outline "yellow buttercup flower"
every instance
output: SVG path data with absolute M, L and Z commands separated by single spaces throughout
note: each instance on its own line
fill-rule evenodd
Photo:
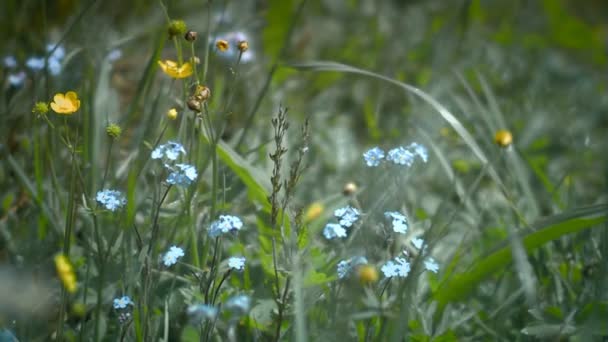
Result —
M 192 65 L 189 61 L 180 66 L 177 62 L 169 60 L 165 60 L 164 62 L 159 60 L 158 63 L 164 73 L 173 78 L 179 79 L 188 77 L 192 75 L 193 71 Z
M 55 256 L 54 260 L 58 276 L 66 290 L 71 293 L 75 292 L 77 288 L 76 276 L 70 263 L 67 257 L 62 254 L 59 254 Z
M 50 103 L 51 108 L 57 113 L 60 114 L 71 115 L 79 109 L 80 105 L 80 101 L 76 92 L 70 91 L 64 94 L 58 93 L 53 97 L 53 102 Z
M 178 113 L 176 109 L 175 108 L 171 108 L 166 114 L 168 118 L 168 119 L 172 120 L 176 120 L 178 115 Z

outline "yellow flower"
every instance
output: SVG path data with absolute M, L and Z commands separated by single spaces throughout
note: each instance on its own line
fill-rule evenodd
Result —
M 71 115 L 79 109 L 80 105 L 80 101 L 76 92 L 70 91 L 65 94 L 58 93 L 54 96 L 53 100 L 50 104 L 51 108 L 57 113 L 60 114 Z
M 178 114 L 177 110 L 175 108 L 171 108 L 166 114 L 169 119 L 171 120 L 175 120 L 177 118 Z
M 192 66 L 190 62 L 183 63 L 180 67 L 176 62 L 169 60 L 165 60 L 164 62 L 159 60 L 158 63 L 162 70 L 169 76 L 173 78 L 179 79 L 188 77 L 192 75 L 193 71 Z
M 307 208 L 304 214 L 304 222 L 309 222 L 314 220 L 321 216 L 321 215 L 324 211 L 324 205 L 319 202 L 314 202 Z
M 67 257 L 62 254 L 59 254 L 55 256 L 54 260 L 58 276 L 66 290 L 71 293 L 75 292 L 77 288 L 77 284 L 76 277 L 74 273 L 73 268 L 69 261 Z
M 229 49 L 229 45 L 228 41 L 221 39 L 217 41 L 216 44 L 217 49 L 223 52 L 227 51 Z
M 513 137 L 510 131 L 506 130 L 498 130 L 495 134 L 495 135 L 494 139 L 496 144 L 501 147 L 507 147 L 512 144 L 513 140 Z

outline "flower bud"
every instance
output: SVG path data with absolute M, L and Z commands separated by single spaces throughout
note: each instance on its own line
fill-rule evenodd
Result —
M 216 46 L 219 51 L 224 52 L 228 50 L 229 49 L 229 45 L 228 41 L 221 39 L 216 41 Z
M 211 95 L 210 90 L 208 87 L 201 85 L 197 85 L 194 94 L 194 96 L 198 101 L 203 102 L 210 98 Z
M 237 46 L 240 52 L 242 53 L 248 50 L 249 46 L 249 45 L 247 41 L 244 40 L 239 42 Z
M 48 113 L 49 109 L 49 107 L 47 103 L 45 102 L 36 102 L 32 110 L 33 113 L 40 115 L 44 115 Z
M 193 111 L 200 113 L 201 111 L 202 106 L 200 101 L 193 97 L 189 97 L 191 98 L 187 101 L 187 107 Z
M 173 120 L 175 120 L 177 118 L 178 114 L 177 110 L 175 108 L 171 108 L 171 109 L 167 111 L 166 115 L 168 119 Z
M 304 222 L 308 222 L 312 221 L 316 219 L 322 214 L 324 210 L 324 205 L 319 202 L 314 202 L 307 208 L 304 214 Z
M 346 183 L 343 189 L 343 194 L 346 196 L 351 196 L 356 193 L 356 192 L 358 189 L 357 185 L 353 182 L 349 182 L 347 183 Z
M 118 125 L 114 123 L 110 123 L 106 128 L 106 134 L 111 138 L 115 140 L 119 138 L 122 132 L 122 129 Z
M 185 33 L 187 29 L 186 23 L 182 20 L 172 20 L 168 27 L 168 33 L 170 38 L 172 38 L 176 36 L 185 34 Z
M 184 38 L 189 42 L 194 42 L 197 38 L 197 32 L 192 30 L 189 30 L 185 33 Z
M 513 137 L 510 131 L 506 130 L 498 130 L 495 134 L 494 139 L 495 143 L 499 146 L 505 148 L 503 147 L 507 147 L 511 145 L 513 141 Z

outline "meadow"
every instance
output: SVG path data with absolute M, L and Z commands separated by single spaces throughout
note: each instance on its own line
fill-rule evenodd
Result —
M 601 1 L 419 0 L 400 1 L 312 0 L 227 1 L 2 0 L 0 8 L 0 341 L 602 341 L 608 339 L 608 163 L 605 149 L 608 144 L 608 4 Z

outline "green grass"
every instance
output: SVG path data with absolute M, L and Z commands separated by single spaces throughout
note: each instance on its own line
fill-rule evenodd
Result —
M 507 1 L 344 1 L 195 2 L 7 1 L 0 4 L 0 57 L 15 56 L 17 67 L 0 66 L 0 316 L 0 341 L 30 341 L 222 341 L 260 340 L 457 341 L 599 340 L 608 336 L 606 283 L 608 193 L 606 96 L 604 4 L 557 0 L 529 4 Z M 418 157 L 410 168 L 385 161 L 378 167 L 366 167 L 362 154 L 374 146 L 387 150 L 415 142 L 427 146 L 428 162 Z M 187 152 L 176 161 L 193 166 L 198 176 L 187 186 L 169 184 L 177 162 L 151 158 L 152 151 L 169 141 L 181 142 Z M 71 115 L 31 113 L 36 102 L 50 103 L 56 93 L 77 92 L 82 105 Z M 325 225 L 339 222 L 333 211 L 350 204 L 362 213 L 344 238 L 325 239 Z M 175 80 L 160 69 L 158 60 L 190 61 L 199 58 L 191 76 Z M 239 231 L 212 237 L 208 234 L 221 215 L 236 215 L 244 224 Z M 246 32 L 250 50 L 240 53 L 235 42 L 226 53 L 218 51 L 214 43 L 236 31 Z M 126 205 L 112 212 L 95 199 L 101 189 L 117 189 L 125 195 Z M 406 259 L 411 269 L 406 277 L 385 278 L 382 266 L 398 257 Z M 167 33 L 172 20 L 182 20 L 199 35 L 193 43 Z M 383 213 L 397 210 L 408 217 L 408 234 L 397 234 Z M 365 267 L 353 266 L 345 278 L 338 277 L 345 261 L 360 255 L 368 259 Z M 184 254 L 175 265 L 165 266 L 162 260 L 171 246 L 183 247 Z M 513 133 L 513 145 L 498 147 L 493 134 L 502 128 Z M 46 58 L 48 66 L 36 71 L 25 64 L 31 56 Z M 55 74 L 50 61 L 64 47 L 60 73 Z M 229 257 L 245 257 L 244 270 L 230 269 Z M 71 261 L 72 271 L 59 268 L 55 256 L 63 254 Z M 243 311 L 232 303 L 240 294 L 251 300 Z M 133 300 L 124 308 L 114 308 L 114 300 L 125 295 Z M 122 127 L 118 139 L 106 134 L 109 123 Z M 210 88 L 210 98 L 197 98 L 197 84 Z M 426 269 L 430 256 L 440 265 L 437 274 Z M 200 305 L 216 308 L 218 314 L 206 316 Z M 170 107 L 179 111 L 176 121 L 165 116 Z M 414 238 L 425 239 L 423 251 L 414 246 Z M 343 192 L 348 182 L 356 183 L 355 192 Z M 110 51 L 121 50 L 119 59 L 109 60 Z M 24 71 L 23 82 L 14 81 Z

